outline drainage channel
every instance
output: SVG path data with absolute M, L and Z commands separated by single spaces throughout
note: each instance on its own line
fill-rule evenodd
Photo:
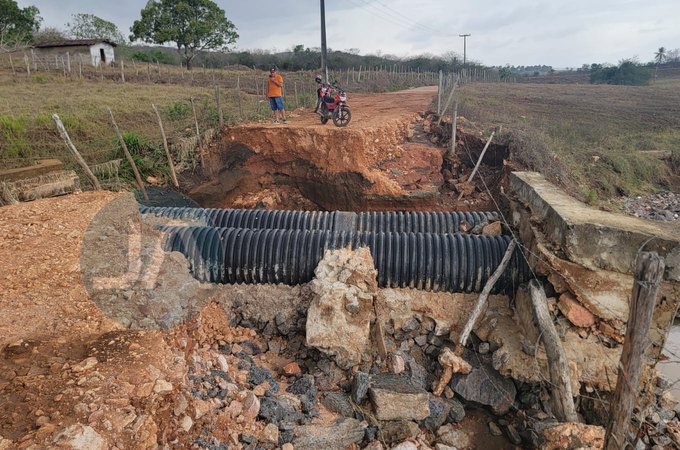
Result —
M 198 222 L 203 225 L 214 227 L 257 229 L 312 230 L 325 230 L 339 232 L 393 232 L 436 233 L 457 233 L 462 223 L 466 222 L 472 227 L 481 223 L 498 220 L 498 214 L 494 212 L 381 212 L 309 211 L 269 210 L 163 207 L 140 207 L 140 213 L 144 216 L 153 216 L 171 219 Z

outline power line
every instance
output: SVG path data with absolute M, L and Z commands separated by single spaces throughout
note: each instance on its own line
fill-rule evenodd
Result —
M 415 28 L 421 31 L 448 37 L 454 36 L 454 35 L 437 30 L 417 22 L 413 21 L 402 14 L 386 5 L 378 0 L 376 1 L 385 8 L 381 8 L 365 0 L 350 0 L 350 2 L 364 9 L 373 15 L 385 21 L 403 28 L 410 29 Z

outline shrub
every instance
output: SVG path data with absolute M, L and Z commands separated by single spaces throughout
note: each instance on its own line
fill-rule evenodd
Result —
M 177 101 L 165 109 L 165 113 L 169 119 L 174 120 L 180 120 L 186 118 L 190 114 L 191 108 L 185 102 L 181 101 Z
M 590 80 L 592 84 L 634 85 L 647 85 L 651 78 L 651 71 L 646 67 L 633 61 L 628 60 L 620 63 L 620 66 L 608 67 L 597 66 L 591 70 Z
M 31 149 L 27 139 L 26 121 L 25 117 L 21 116 L 16 117 L 7 115 L 0 115 L 0 136 L 4 142 L 3 149 L 1 156 L 7 158 L 28 157 Z
M 137 51 L 130 56 L 130 59 L 137 61 L 144 62 L 154 63 L 169 64 L 175 64 L 175 58 L 170 54 L 161 50 L 149 50 Z

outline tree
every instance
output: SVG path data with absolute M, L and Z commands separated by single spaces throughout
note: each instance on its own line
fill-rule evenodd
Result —
M 198 52 L 205 50 L 228 50 L 228 45 L 234 43 L 239 36 L 233 23 L 225 17 L 225 12 L 210 0 L 149 0 L 146 7 L 141 12 L 141 18 L 135 22 L 131 28 L 130 40 L 140 40 L 151 43 L 162 44 L 171 42 L 176 45 L 178 53 L 184 58 L 188 70 L 192 69 L 192 62 Z
M 124 43 L 125 39 L 115 24 L 92 14 L 73 14 L 72 21 L 67 24 L 68 32 L 76 39 L 105 39 L 118 44 Z
M 37 7 L 33 6 L 29 6 L 25 8 L 20 8 L 15 0 L 0 0 L 0 51 L 6 51 L 17 46 L 30 43 L 34 32 L 39 30 L 42 19 L 39 15 L 39 11 Z
M 67 39 L 67 33 L 64 31 L 54 27 L 45 27 L 34 33 L 33 34 L 33 42 L 37 43 L 40 42 L 54 41 Z
M 655 51 L 655 60 L 657 64 L 657 66 L 662 63 L 663 63 L 666 58 L 666 51 L 665 47 L 660 47 L 656 53 Z

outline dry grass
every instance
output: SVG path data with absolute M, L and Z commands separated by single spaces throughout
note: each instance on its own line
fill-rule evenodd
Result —
M 460 113 L 469 119 L 489 127 L 503 126 L 503 138 L 511 146 L 515 160 L 526 167 L 542 172 L 574 193 L 592 201 L 598 197 L 605 198 L 617 195 L 630 195 L 661 189 L 679 190 L 680 181 L 667 164 L 640 151 L 659 150 L 674 152 L 676 162 L 680 153 L 680 79 L 663 79 L 651 86 L 641 87 L 592 85 L 486 84 L 468 84 L 460 90 Z

